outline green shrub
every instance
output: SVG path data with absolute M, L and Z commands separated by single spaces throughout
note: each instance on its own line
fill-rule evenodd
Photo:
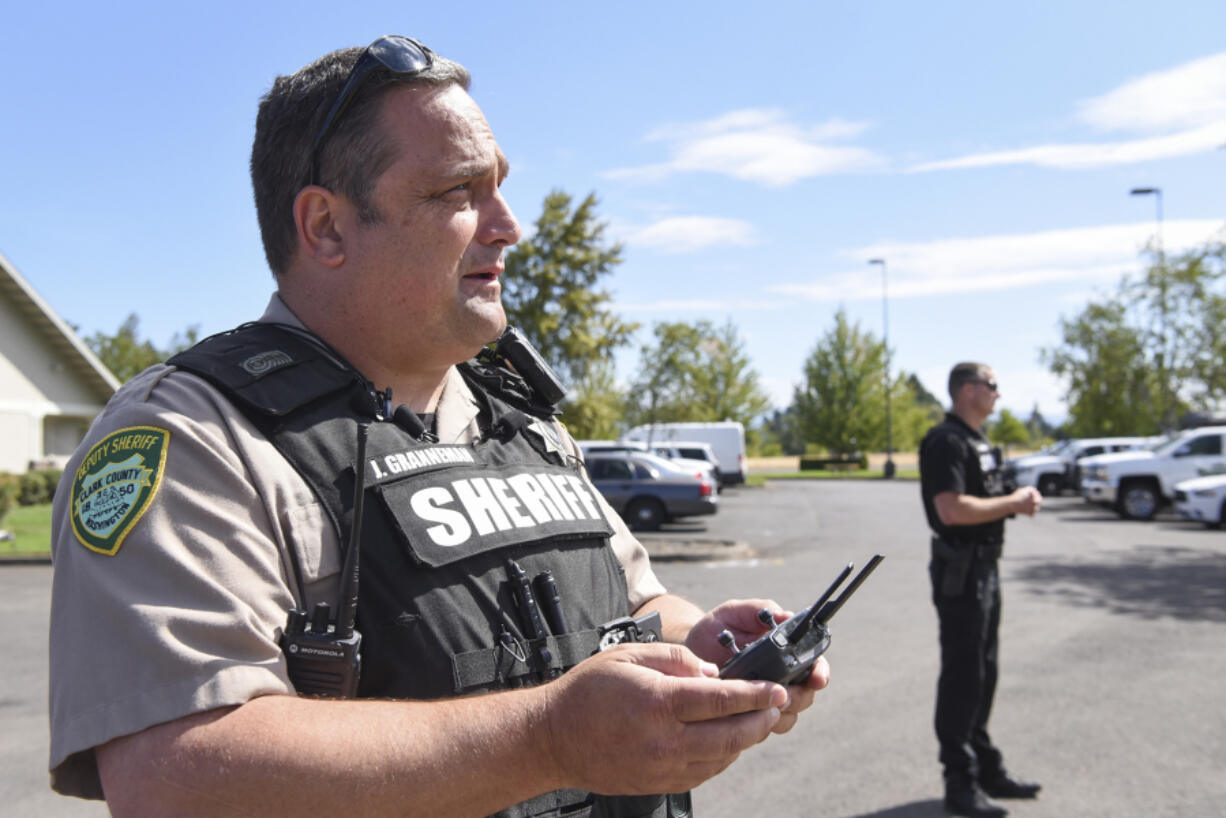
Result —
M 19 481 L 17 477 L 13 475 L 5 473 L 0 473 L 0 522 L 2 522 L 7 513 L 16 503 L 19 487 Z
M 22 506 L 27 506 L 44 504 L 48 502 L 46 483 L 37 472 L 30 471 L 18 476 L 18 488 L 17 503 Z
M 17 490 L 16 500 L 19 505 L 24 506 L 42 505 L 52 502 L 62 471 L 53 469 L 33 470 L 12 479 L 16 480 Z
M 840 455 L 818 456 L 806 455 L 799 458 L 799 467 L 801 471 L 845 470 L 853 468 L 866 469 L 868 464 L 866 455 Z
M 54 500 L 56 491 L 62 477 L 63 471 L 59 469 L 45 469 L 37 472 L 43 480 L 46 486 L 47 502 L 51 502 Z

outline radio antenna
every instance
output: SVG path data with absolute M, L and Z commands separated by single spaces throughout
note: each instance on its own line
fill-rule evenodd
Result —
M 817 617 L 817 621 L 824 624 L 832 618 L 884 558 L 882 554 L 876 554 L 869 562 L 857 575 L 838 598 L 823 605 Z
M 851 573 L 854 567 L 854 563 L 848 563 L 845 567 L 823 594 L 803 615 L 796 625 L 791 629 L 792 641 L 798 640 L 803 636 L 828 600 Z
M 358 425 L 357 448 L 357 457 L 355 465 L 355 479 L 352 520 L 349 532 L 349 541 L 341 574 L 342 584 L 337 609 L 337 618 L 334 634 L 337 639 L 347 639 L 354 631 L 359 589 L 359 558 L 365 487 L 367 442 L 369 431 L 369 422 L 363 422 Z

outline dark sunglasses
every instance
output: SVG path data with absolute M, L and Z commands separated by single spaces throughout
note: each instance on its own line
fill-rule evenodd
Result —
M 411 38 L 399 35 L 389 35 L 377 39 L 366 48 L 352 68 L 344 85 L 332 105 L 312 145 L 310 156 L 310 173 L 308 184 L 319 185 L 319 156 L 321 150 L 342 116 L 373 71 L 382 69 L 398 77 L 410 78 L 433 66 L 434 53 L 427 47 Z
M 986 386 L 989 390 L 994 392 L 998 392 L 998 383 L 995 381 L 986 380 L 982 379 L 974 379 L 972 382 L 981 384 Z

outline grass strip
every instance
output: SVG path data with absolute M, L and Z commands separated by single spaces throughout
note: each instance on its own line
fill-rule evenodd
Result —
M 52 504 L 42 504 L 31 506 L 18 506 L 10 510 L 0 522 L 0 529 L 15 534 L 15 539 L 0 541 L 0 559 L 6 555 L 41 556 L 50 554 Z

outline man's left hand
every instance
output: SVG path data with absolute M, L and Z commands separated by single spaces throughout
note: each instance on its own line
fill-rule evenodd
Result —
M 761 599 L 727 601 L 708 612 L 692 627 L 685 641 L 686 646 L 702 659 L 721 665 L 731 656 L 730 651 L 718 642 L 718 635 L 725 630 L 731 632 L 740 648 L 747 645 L 770 630 L 758 617 L 758 612 L 763 609 L 770 610 L 777 624 L 793 616 L 773 601 Z M 786 686 L 788 700 L 772 732 L 783 733 L 791 729 L 801 712 L 812 705 L 816 692 L 826 686 L 830 679 L 830 668 L 824 656 L 819 658 L 810 675 L 801 683 Z

